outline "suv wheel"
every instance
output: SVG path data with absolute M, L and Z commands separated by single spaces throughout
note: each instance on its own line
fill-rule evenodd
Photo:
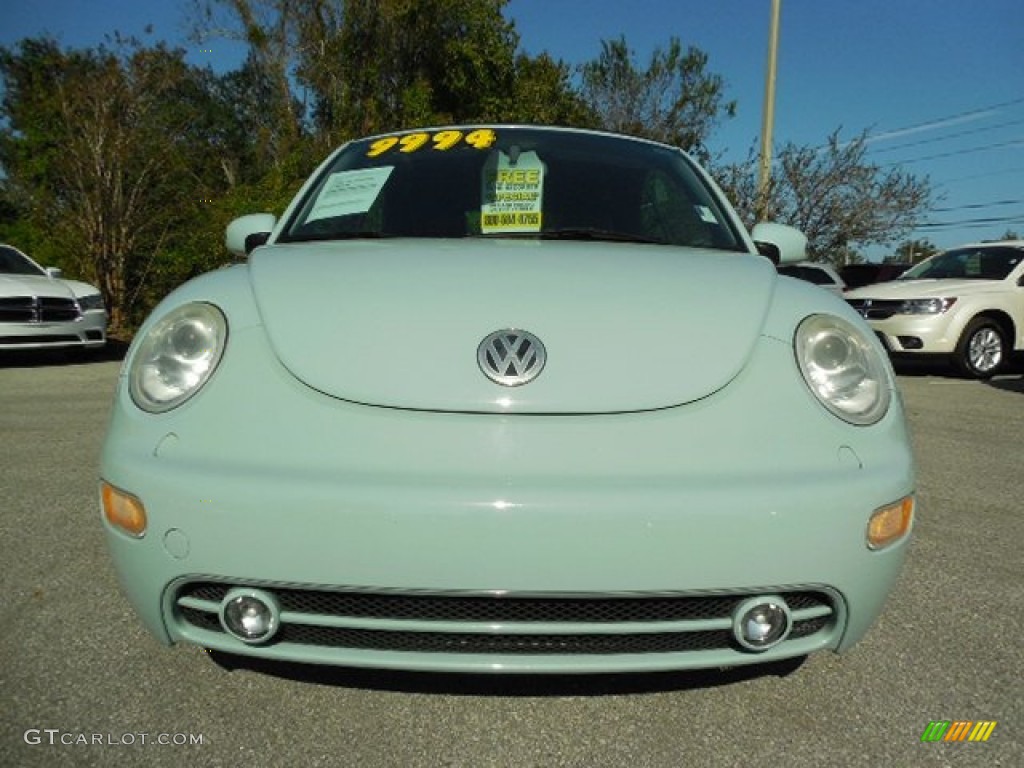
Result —
M 968 376 L 975 378 L 988 378 L 995 374 L 1003 364 L 1006 356 L 1006 344 L 1002 328 L 992 320 L 984 318 L 975 318 L 966 327 L 957 345 L 954 355 L 954 361 L 959 369 Z

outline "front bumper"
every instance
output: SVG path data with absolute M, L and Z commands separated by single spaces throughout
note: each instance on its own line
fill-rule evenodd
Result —
M 0 323 L 0 350 L 17 350 L 63 348 L 82 348 L 91 349 L 103 347 L 106 343 L 107 313 L 102 310 L 87 310 L 77 320 L 62 322 Z
M 950 354 L 955 350 L 963 324 L 955 322 L 953 315 L 939 314 L 941 315 L 897 315 L 884 319 L 868 319 L 869 325 L 890 352 L 928 355 L 929 354 Z
M 826 413 L 797 378 L 790 344 L 762 338 L 751 362 L 731 385 L 698 403 L 656 412 L 600 416 L 514 416 L 404 412 L 340 402 L 302 386 L 273 360 L 257 327 L 236 332 L 222 365 L 204 391 L 177 410 L 154 417 L 137 411 L 120 385 L 102 461 L 103 479 L 143 500 L 150 524 L 144 537 L 135 540 L 107 526 L 107 538 L 123 588 L 149 630 L 165 643 L 185 641 L 224 651 L 291 661 L 418 670 L 532 672 L 632 671 L 726 666 L 775 660 L 824 649 L 845 650 L 859 640 L 879 614 L 905 557 L 906 538 L 879 552 L 865 547 L 865 531 L 871 511 L 913 492 L 913 466 L 898 396 L 885 420 L 870 428 L 852 428 Z M 741 650 L 727 636 L 731 609 L 750 595 L 780 595 L 791 604 L 800 632 L 762 654 Z M 220 598 L 228 586 L 258 587 L 281 598 L 283 631 L 268 645 L 245 644 L 222 630 L 216 616 Z M 602 619 L 598 607 L 651 606 L 660 599 L 665 612 L 627 610 L 628 618 Z

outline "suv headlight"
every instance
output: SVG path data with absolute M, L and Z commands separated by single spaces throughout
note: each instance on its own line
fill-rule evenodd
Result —
M 939 314 L 944 312 L 954 305 L 956 298 L 930 298 L 928 299 L 910 299 L 903 302 L 900 308 L 900 313 L 905 314 Z
M 77 299 L 79 306 L 82 311 L 97 310 L 103 310 L 105 307 L 101 294 L 97 293 L 79 297 Z
M 887 362 L 866 332 L 844 319 L 829 315 L 813 315 L 804 319 L 797 328 L 794 340 L 797 362 L 805 381 L 812 392 L 827 409 L 840 418 L 854 425 L 870 425 L 880 420 L 888 410 L 891 399 Z
M 215 306 L 205 303 L 191 303 L 176 308 L 155 323 L 146 333 L 133 356 L 128 374 L 130 391 L 133 400 L 139 408 L 152 413 L 165 412 L 178 406 L 197 393 L 213 373 L 222 357 L 227 337 L 227 322 L 222 312 Z

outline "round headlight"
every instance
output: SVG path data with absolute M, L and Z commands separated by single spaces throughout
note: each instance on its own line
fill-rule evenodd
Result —
M 887 361 L 867 333 L 850 322 L 839 317 L 827 315 L 813 315 L 804 319 L 797 329 L 794 342 L 797 361 L 802 374 L 811 391 L 826 408 L 841 419 L 856 425 L 870 425 L 880 420 L 888 410 L 891 397 Z
M 137 406 L 149 412 L 163 412 L 178 406 L 196 393 L 210 377 L 221 359 L 227 338 L 227 322 L 220 310 L 211 304 L 192 303 L 174 309 L 154 324 L 145 335 L 133 356 L 129 373 L 130 393 Z

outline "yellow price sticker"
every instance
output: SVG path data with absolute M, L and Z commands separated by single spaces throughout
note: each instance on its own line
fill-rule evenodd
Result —
M 398 142 L 398 137 L 389 137 L 385 138 L 379 139 L 372 143 L 367 153 L 367 157 L 375 157 L 382 154 L 395 146 Z
M 490 129 L 479 129 L 472 132 L 466 136 L 466 143 L 478 149 L 485 149 L 490 147 L 497 139 L 495 132 Z
M 463 135 L 461 131 L 453 130 L 447 130 L 435 134 L 432 138 L 434 145 L 433 149 L 444 151 L 450 149 L 459 143 Z
M 366 152 L 367 157 L 377 157 L 397 148 L 399 152 L 406 153 L 416 152 L 426 147 L 441 151 L 447 151 L 463 143 L 476 149 L 486 149 L 492 146 L 498 138 L 493 129 L 476 129 L 465 135 L 460 131 L 452 129 L 432 133 L 418 132 L 397 136 L 384 137 L 373 141 Z
M 409 153 L 414 152 L 424 146 L 430 139 L 430 135 L 426 133 L 413 133 L 402 137 L 399 141 L 401 147 L 399 151 L 405 153 Z

